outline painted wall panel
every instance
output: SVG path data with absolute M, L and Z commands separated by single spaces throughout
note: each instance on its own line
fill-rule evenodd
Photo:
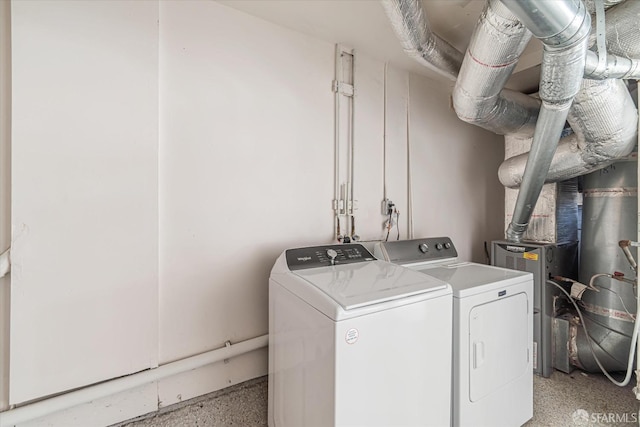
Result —
M 388 66 L 386 72 L 386 80 L 385 131 L 386 135 L 385 142 L 385 170 L 386 197 L 395 203 L 396 209 L 400 212 L 399 221 L 390 231 L 388 240 L 406 239 L 408 235 L 408 162 L 407 158 L 408 140 L 407 114 L 408 108 L 409 86 L 409 72 Z M 391 220 L 396 220 L 395 215 Z
M 11 3 L 3 0 L 0 4 L 0 253 L 4 252 L 10 245 L 11 236 L 10 213 L 11 181 L 11 153 L 10 149 L 11 127 L 11 40 L 10 9 Z M 9 367 L 9 330 L 10 298 L 10 275 L 0 278 L 0 412 L 8 407 L 8 398 L 9 385 L 8 381 Z
M 376 240 L 381 238 L 384 218 L 381 214 L 381 202 L 383 198 L 383 175 L 384 153 L 383 139 L 384 107 L 384 63 L 372 59 L 363 53 L 355 52 L 354 82 L 356 87 L 354 98 L 354 196 L 357 201 L 358 208 L 355 212 L 356 224 L 356 234 L 365 240 Z
M 14 19 L 14 192 L 13 223 L 14 251 L 12 340 L 11 399 L 14 403 L 190 356 L 266 333 L 268 275 L 277 256 L 287 248 L 333 241 L 333 200 L 334 99 L 330 84 L 334 77 L 334 46 L 212 2 L 167 0 L 162 2 L 50 1 L 15 2 Z M 380 203 L 383 195 L 383 164 L 387 171 L 387 194 L 401 209 L 401 238 L 408 236 L 408 153 L 410 149 L 414 236 L 450 235 L 463 258 L 484 261 L 482 241 L 502 237 L 503 191 L 495 175 L 503 156 L 502 138 L 459 121 L 449 107 L 450 88 L 388 65 L 385 102 L 385 64 L 356 51 L 354 108 L 356 231 L 364 240 L 383 237 Z M 261 351 L 158 382 L 158 396 L 163 406 L 266 374 L 266 351 Z
M 504 154 L 504 142 L 502 137 L 460 121 L 450 107 L 450 89 L 420 76 L 410 74 L 410 104 L 411 178 L 412 182 L 414 234 L 416 238 L 424 236 L 450 236 L 457 248 L 461 260 L 485 262 L 483 242 L 503 238 L 503 228 L 504 189 L 498 181 L 497 171 Z
M 333 229 L 331 202 L 333 195 L 333 102 L 334 46 L 285 29 L 213 2 L 161 1 L 160 46 L 160 359 L 163 363 L 219 347 L 227 340 L 235 342 L 267 333 L 268 277 L 276 257 L 287 247 L 331 242 Z
M 11 304 L 10 381 L 10 403 L 17 403 L 145 369 L 157 365 L 157 344 L 158 224 L 157 220 L 158 68 L 158 3 L 151 1 L 120 2 L 104 1 L 29 1 L 12 3 L 13 99 L 12 203 L 13 259 Z

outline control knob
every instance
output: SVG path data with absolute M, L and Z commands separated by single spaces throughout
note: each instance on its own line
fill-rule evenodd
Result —
M 425 253 L 427 253 L 429 249 L 428 245 L 425 243 L 421 243 L 419 246 L 419 248 L 420 252 Z
M 436 249 L 438 250 L 442 250 L 443 249 L 443 245 L 441 243 L 437 243 L 436 245 Z
M 450 249 L 452 245 L 451 244 L 450 242 L 445 242 L 444 244 L 444 248 L 446 249 Z
M 326 252 L 326 254 L 330 260 L 331 265 L 334 265 L 335 263 L 335 258 L 336 258 L 338 254 L 337 253 L 334 249 L 328 249 Z

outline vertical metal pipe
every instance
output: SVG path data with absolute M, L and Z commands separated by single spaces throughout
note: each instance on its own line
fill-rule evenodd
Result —
M 524 24 L 531 32 L 547 46 L 567 46 L 575 43 L 585 36 L 584 32 L 586 28 L 586 35 L 590 33 L 590 17 L 582 0 L 529 0 L 525 1 L 517 0 L 501 0 Z M 585 27 L 584 22 L 589 20 L 589 24 Z
M 507 237 L 508 241 L 520 242 L 525 232 L 543 186 L 561 134 L 571 104 L 566 104 L 560 109 L 553 111 L 543 104 L 538 121 L 541 125 L 537 126 L 525 169 L 521 186 L 517 198 L 512 221 L 507 230 Z
M 334 236 L 337 241 L 341 233 L 340 220 L 340 96 L 339 91 L 334 88 L 334 214 Z M 339 81 L 341 63 L 340 58 L 340 46 L 336 44 L 335 67 L 335 83 Z
M 584 70 L 588 37 L 591 25 L 589 14 L 581 1 L 576 2 L 571 0 L 557 1 L 531 0 L 527 2 L 521 2 L 514 0 L 501 0 L 524 24 L 531 32 L 545 44 L 543 56 L 540 90 L 542 106 L 535 129 L 531 152 L 527 161 L 511 224 L 507 230 L 507 240 L 515 242 L 520 242 L 525 231 L 545 180 L 573 100 L 579 90 Z

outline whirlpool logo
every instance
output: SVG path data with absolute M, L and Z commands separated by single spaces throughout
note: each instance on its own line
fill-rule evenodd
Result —
M 298 257 L 297 260 L 303 262 L 304 262 L 308 261 L 312 259 L 312 258 L 308 256 L 306 257 Z
M 521 253 L 525 252 L 525 248 L 523 247 L 507 245 L 505 249 L 512 252 L 516 252 Z

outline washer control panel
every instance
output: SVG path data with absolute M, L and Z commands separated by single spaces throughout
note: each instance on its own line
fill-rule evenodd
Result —
M 292 271 L 297 270 L 304 269 L 356 263 L 362 262 L 375 261 L 374 257 L 365 247 L 360 244 L 336 244 L 334 245 L 329 245 L 292 249 L 286 251 L 286 259 L 288 268 Z
M 376 249 L 376 253 L 379 258 L 396 263 L 405 263 L 429 261 L 436 261 L 446 259 L 457 258 L 458 254 L 453 243 L 449 237 L 438 237 L 434 238 L 428 238 L 400 241 L 382 242 Z M 379 249 L 383 254 L 378 253 Z

